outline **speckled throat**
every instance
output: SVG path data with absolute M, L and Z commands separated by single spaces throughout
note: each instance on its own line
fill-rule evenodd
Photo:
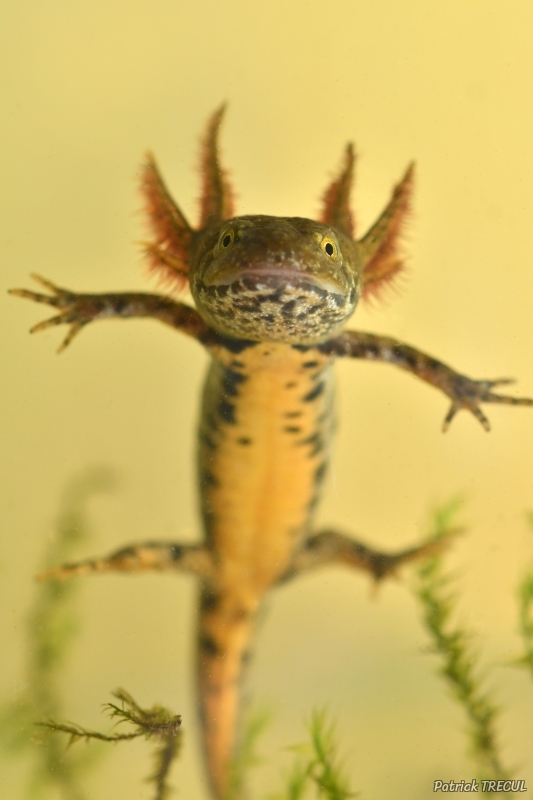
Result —
M 256 277 L 249 275 L 228 285 L 206 287 L 201 285 L 198 289 L 198 297 L 204 319 L 215 328 L 220 328 L 220 320 L 224 320 L 224 334 L 254 341 L 309 343 L 322 340 L 341 327 L 345 320 L 352 312 L 355 300 L 354 288 L 347 304 L 346 298 L 339 293 L 329 292 L 310 280 L 302 277 L 287 279 L 280 285 L 279 277 L 265 275 Z

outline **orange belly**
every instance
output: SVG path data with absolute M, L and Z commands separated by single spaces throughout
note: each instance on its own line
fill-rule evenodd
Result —
M 200 477 L 202 508 L 208 540 L 219 561 L 221 587 L 259 598 L 284 572 L 295 550 L 308 530 L 310 517 L 326 467 L 326 460 L 332 424 L 332 377 L 328 359 L 315 350 L 303 352 L 289 346 L 258 344 L 229 359 L 229 365 L 214 361 L 206 382 L 200 433 Z
M 226 790 L 238 705 L 238 686 L 258 607 L 264 594 L 288 570 L 292 557 L 307 534 L 325 470 L 332 425 L 332 377 L 329 359 L 313 348 L 304 351 L 287 345 L 256 344 L 237 354 L 226 352 L 211 365 L 205 386 L 200 433 L 199 465 L 202 509 L 207 539 L 218 567 L 212 584 L 203 588 L 199 627 L 199 662 L 198 666 L 200 706 L 208 769 L 215 793 L 220 797 Z

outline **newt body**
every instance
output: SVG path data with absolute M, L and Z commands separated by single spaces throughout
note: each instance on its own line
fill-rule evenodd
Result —
M 95 572 L 170 569 L 192 572 L 200 578 L 200 609 L 198 619 L 198 673 L 199 703 L 208 776 L 216 799 L 228 793 L 239 697 L 239 682 L 262 601 L 271 588 L 307 570 L 334 562 L 366 570 L 378 580 L 403 564 L 435 550 L 434 542 L 391 554 L 380 553 L 336 531 L 313 532 L 312 519 L 326 471 L 333 424 L 332 399 L 332 367 L 338 356 L 386 361 L 407 370 L 443 391 L 452 402 L 443 427 L 447 428 L 457 410 L 469 409 L 488 430 L 488 422 L 480 408 L 481 401 L 533 406 L 533 400 L 496 394 L 492 388 L 508 380 L 474 381 L 416 349 L 388 337 L 341 330 L 362 295 L 376 293 L 403 267 L 398 240 L 409 205 L 413 171 L 410 166 L 380 218 L 360 240 L 355 239 L 349 200 L 354 158 L 351 146 L 347 148 L 343 167 L 325 194 L 321 221 L 261 216 L 233 217 L 230 188 L 218 162 L 217 137 L 222 109 L 211 118 L 203 148 L 204 186 L 199 229 L 194 230 L 171 198 L 151 157 L 143 173 L 143 189 L 155 241 L 145 246 L 152 266 L 180 287 L 189 282 L 196 309 L 162 295 L 137 293 L 76 294 L 39 278 L 50 294 L 14 289 L 14 294 L 56 307 L 60 313 L 32 330 L 66 322 L 71 325 L 63 346 L 88 322 L 107 318 L 152 317 L 193 337 L 213 356 L 204 391 L 199 436 L 198 474 L 205 539 L 199 546 L 156 541 L 129 546 L 109 556 L 59 567 L 51 573 L 62 578 Z
M 281 580 L 310 530 L 310 521 L 327 464 L 327 452 L 331 431 L 332 374 L 329 357 L 297 351 L 287 344 L 271 343 L 248 347 L 236 356 L 227 355 L 227 365 L 215 360 L 208 373 L 201 419 L 199 473 L 206 539 L 217 565 L 215 580 L 204 586 L 199 623 L 199 663 L 200 701 L 205 718 L 216 723 L 205 725 L 207 748 L 220 773 L 231 749 L 242 664 L 246 661 L 257 612 L 267 591 Z M 217 729 L 222 718 L 225 731 Z

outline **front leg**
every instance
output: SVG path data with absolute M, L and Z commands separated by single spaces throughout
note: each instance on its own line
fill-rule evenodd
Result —
M 181 331 L 207 344 L 212 335 L 211 329 L 207 326 L 195 309 L 164 296 L 150 293 L 111 293 L 101 294 L 75 293 L 57 286 L 51 282 L 37 275 L 31 276 L 51 293 L 43 294 L 23 289 L 10 289 L 10 294 L 54 307 L 59 311 L 58 315 L 35 325 L 31 330 L 31 334 L 56 325 L 65 324 L 70 326 L 66 336 L 57 352 L 64 350 L 76 335 L 88 323 L 101 319 L 122 318 L 153 318 Z
M 490 431 L 490 424 L 480 407 L 480 403 L 497 403 L 511 405 L 533 406 L 533 399 L 512 397 L 498 394 L 492 391 L 494 387 L 514 382 L 513 379 L 505 378 L 490 380 L 474 380 L 455 371 L 447 365 L 415 348 L 390 337 L 354 331 L 347 331 L 322 345 L 321 349 L 329 354 L 340 356 L 387 362 L 406 370 L 439 389 L 450 398 L 451 404 L 442 426 L 443 431 L 447 430 L 456 413 L 462 409 L 470 411 L 478 420 L 486 431 Z
M 168 542 L 148 542 L 127 546 L 105 557 L 64 564 L 50 569 L 37 576 L 39 580 L 53 578 L 62 580 L 89 574 L 108 572 L 131 572 L 161 571 L 165 570 L 192 573 L 206 581 L 213 577 L 214 567 L 210 551 L 203 545 L 186 545 Z

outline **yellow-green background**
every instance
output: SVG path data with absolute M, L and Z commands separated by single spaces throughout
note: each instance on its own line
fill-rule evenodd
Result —
M 208 115 L 223 99 L 230 103 L 223 134 L 223 153 L 237 187 L 239 212 L 310 216 L 347 140 L 355 139 L 360 157 L 355 203 L 362 230 L 374 219 L 409 159 L 417 159 L 417 185 L 409 234 L 410 270 L 401 295 L 377 310 L 358 309 L 354 325 L 399 336 L 476 377 L 518 376 L 522 393 L 533 395 L 533 6 L 529 0 L 361 2 L 357 0 L 215 1 L 94 0 L 87 2 L 4 0 L 1 11 L 2 112 L 1 239 L 2 287 L 28 286 L 28 272 L 37 271 L 75 290 L 146 289 L 135 241 L 143 237 L 135 173 L 144 149 L 153 148 L 176 198 L 193 221 L 196 213 L 198 137 Z M 205 356 L 196 344 L 151 322 L 103 323 L 87 330 L 61 358 L 54 354 L 61 335 L 57 329 L 30 339 L 26 330 L 48 311 L 1 294 L 2 427 L 1 690 L 6 698 L 24 686 L 24 616 L 32 594 L 32 580 L 64 483 L 79 469 L 98 462 L 114 466 L 121 477 L 121 492 L 92 504 L 97 537 L 86 547 L 88 555 L 149 538 L 194 539 L 199 535 L 193 472 L 194 435 Z M 533 552 L 523 512 L 533 505 L 533 413 L 527 409 L 488 408 L 493 429 L 489 436 L 464 413 L 445 437 L 439 432 L 447 402 L 435 392 L 390 367 L 352 362 L 338 367 L 340 427 L 321 520 L 357 533 L 377 546 L 393 548 L 412 542 L 431 502 L 465 490 L 470 532 L 449 558 L 461 580 L 461 616 L 480 633 L 484 665 L 496 665 L 491 680 L 505 709 L 499 730 L 505 759 L 533 789 L 533 683 L 503 663 L 520 649 L 513 591 Z M 283 747 L 302 739 L 302 720 L 316 704 L 327 704 L 336 717 L 355 786 L 368 798 L 429 798 L 434 778 L 471 779 L 475 768 L 465 759 L 464 719 L 435 675 L 412 598 L 402 583 L 386 584 L 375 603 L 365 577 L 328 569 L 275 594 L 258 638 L 249 684 L 255 699 L 271 707 L 275 716 L 263 743 L 270 765 L 256 772 L 255 797 L 277 788 Z M 124 685 L 144 705 L 159 700 L 182 713 L 188 741 L 173 778 L 182 798 L 205 798 L 196 735 L 192 670 L 193 581 L 187 577 L 159 576 L 90 578 L 82 588 L 83 631 L 73 650 L 63 686 L 69 718 L 93 727 L 102 725 L 99 708 L 113 688 Z M 149 798 L 145 744 L 118 745 L 88 783 L 90 798 Z M 17 800 L 23 767 L 1 764 L 0 794 Z

